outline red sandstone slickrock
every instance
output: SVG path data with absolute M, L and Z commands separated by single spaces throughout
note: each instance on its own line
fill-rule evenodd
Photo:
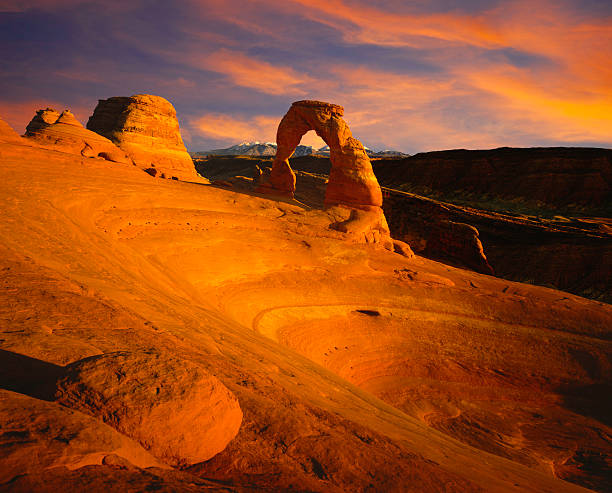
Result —
M 419 257 L 402 257 L 380 248 L 364 248 L 336 229 L 356 230 L 365 224 L 364 237 L 376 241 L 369 215 L 377 205 L 339 203 L 322 212 L 324 183 L 313 184 L 322 197 L 312 208 L 213 187 L 155 181 L 133 166 L 112 166 L 24 139 L 0 145 L 0 343 L 0 491 L 16 492 L 201 491 L 205 489 L 240 491 L 399 492 L 573 493 L 609 490 L 612 331 L 611 306 L 549 289 L 506 281 Z M 155 468 L 155 454 L 182 466 L 200 458 L 199 443 L 179 441 L 186 433 L 212 444 L 200 428 L 199 404 L 216 407 L 210 374 L 221 381 L 239 401 L 245 419 L 234 439 L 216 456 L 181 470 Z M 435 215 L 441 204 L 429 216 L 470 225 L 467 207 L 460 215 Z M 473 237 L 476 231 L 460 226 L 458 231 Z M 402 202 L 384 199 L 398 210 Z
M 160 96 L 138 94 L 128 97 L 113 97 L 99 102 L 87 124 L 87 128 L 109 139 L 129 155 L 137 166 L 154 176 L 165 178 L 175 178 L 180 180 L 206 182 L 196 173 L 193 162 L 186 149 L 181 136 L 176 112 L 172 104 Z

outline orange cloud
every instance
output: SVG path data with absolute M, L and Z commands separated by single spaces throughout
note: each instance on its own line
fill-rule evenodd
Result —
M 226 141 L 230 144 L 246 141 L 276 142 L 276 131 L 282 115 L 272 117 L 265 115 L 260 115 L 252 117 L 234 117 L 226 114 L 214 113 L 209 113 L 201 116 L 191 122 L 191 126 L 196 129 L 199 133 L 207 137 Z M 302 138 L 301 145 L 310 145 L 316 148 L 322 147 L 325 143 L 313 132 L 309 132 Z
M 225 139 L 236 142 L 245 140 L 254 141 L 274 141 L 278 122 L 278 118 L 266 116 L 257 116 L 245 118 L 235 117 L 226 114 L 216 113 L 208 113 L 191 122 L 191 125 L 197 129 L 200 133 L 208 137 L 218 139 Z
M 368 69 L 343 66 L 333 74 L 347 82 L 343 97 L 359 111 L 356 126 L 374 138 L 378 132 L 375 127 L 388 127 L 390 139 L 398 132 L 393 128 L 403 122 L 412 130 L 417 122 L 421 129 L 438 127 L 431 122 L 442 117 L 429 107 L 444 99 L 463 96 L 477 106 L 487 107 L 490 119 L 476 126 L 470 123 L 460 135 L 450 127 L 461 128 L 464 117 L 459 111 L 453 119 L 438 129 L 444 133 L 432 136 L 442 148 L 452 138 L 459 142 L 495 141 L 504 146 L 502 127 L 506 129 L 508 141 L 515 135 L 540 136 L 541 140 L 554 140 L 572 142 L 609 142 L 612 134 L 612 18 L 586 20 L 556 4 L 548 2 L 508 1 L 497 7 L 473 16 L 455 13 L 443 14 L 405 14 L 386 11 L 376 7 L 343 0 L 294 0 L 294 4 L 306 7 L 304 16 L 338 29 L 347 42 L 373 44 L 398 47 L 407 46 L 426 49 L 422 54 L 428 62 L 439 66 L 441 70 L 436 80 L 376 72 Z M 524 57 L 523 65 L 512 66 L 504 59 L 503 50 L 509 49 Z M 368 99 L 375 99 L 379 107 L 377 111 Z M 421 117 L 428 113 L 427 125 Z M 386 125 L 391 118 L 396 125 Z M 469 52 L 463 45 L 475 48 Z
M 184 109 L 206 102 L 206 98 L 231 99 L 233 108 L 242 103 L 241 115 L 205 114 L 189 122 L 195 143 L 200 135 L 233 143 L 244 140 L 273 141 L 280 116 L 249 115 L 253 99 L 250 89 L 258 92 L 257 108 L 271 96 L 287 98 L 287 107 L 295 99 L 323 99 L 345 105 L 347 120 L 355 136 L 371 146 L 387 146 L 405 150 L 502 145 L 535 145 L 548 142 L 593 143 L 610 142 L 612 105 L 612 18 L 589 18 L 584 7 L 569 11 L 570 2 L 508 0 L 472 15 L 456 10 L 443 13 L 420 12 L 414 4 L 427 8 L 426 2 L 367 2 L 363 0 L 263 0 L 240 5 L 232 0 L 187 1 L 196 22 L 179 26 L 184 36 L 179 47 L 153 42 L 135 31 L 125 30 L 113 34 L 122 42 L 157 57 L 163 63 L 182 64 L 184 73 L 163 76 L 150 87 L 174 90 Z M 324 49 L 303 38 L 314 21 L 337 31 L 345 43 L 384 45 L 383 54 L 415 62 L 418 72 L 400 64 L 389 70 L 379 68 L 392 59 L 387 57 L 378 64 L 366 59 L 362 65 L 343 61 L 342 50 Z M 279 47 L 286 52 L 305 46 L 318 50 L 319 63 L 298 63 L 302 54 L 296 50 L 296 64 L 251 55 L 245 50 L 246 40 L 261 51 L 270 46 L 270 55 Z M 82 60 L 52 74 L 67 81 L 99 82 L 96 74 L 112 70 L 88 67 Z M 14 125 L 23 128 L 35 110 L 36 103 L 21 116 L 10 117 Z M 304 23 L 306 17 L 304 33 L 291 31 L 287 20 Z M 219 33 L 206 27 L 204 17 L 225 26 Z M 26 0 L 13 4 L 41 8 L 46 2 Z M 304 141 L 318 146 L 323 143 L 307 134 Z M 61 7 L 81 0 L 58 0 Z M 198 93 L 197 103 L 187 101 Z M 399 8 L 383 7 L 395 3 Z
M 305 93 L 303 86 L 312 83 L 313 79 L 288 67 L 274 65 L 247 55 L 241 52 L 222 49 L 200 60 L 200 66 L 207 69 L 224 74 L 234 83 L 240 86 L 251 88 L 267 94 L 292 94 L 299 95 Z
M 554 74 L 544 74 L 535 79 L 512 68 L 493 72 L 475 71 L 465 75 L 475 87 L 500 96 L 502 103 L 497 111 L 508 116 L 520 114 L 533 120 L 547 137 L 569 142 L 591 141 L 610 142 L 612 134 L 612 93 L 597 93 L 569 85 L 563 92 L 558 89 L 549 90 L 546 80 L 553 84 Z
M 504 42 L 500 35 L 487 21 L 487 17 L 455 14 L 402 14 L 374 7 L 369 4 L 352 4 L 342 0 L 292 0 L 303 8 L 303 15 L 312 20 L 323 23 L 340 30 L 348 41 L 354 43 L 368 43 L 392 46 L 423 46 L 423 40 L 416 37 L 428 38 L 452 42 L 458 42 L 487 47 L 498 47 Z

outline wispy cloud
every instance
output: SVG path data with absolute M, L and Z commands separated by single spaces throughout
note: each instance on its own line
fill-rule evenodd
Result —
M 213 71 L 226 75 L 234 84 L 254 89 L 267 94 L 288 94 L 301 95 L 305 93 L 304 86 L 311 83 L 313 79 L 287 66 L 278 66 L 247 55 L 241 52 L 222 49 L 200 59 L 201 66 Z
M 218 113 L 209 113 L 200 116 L 190 122 L 190 126 L 203 135 L 228 145 L 243 141 L 275 142 L 277 128 L 280 121 L 280 116 L 259 115 L 253 116 L 234 116 Z M 319 148 L 326 144 L 313 132 L 308 132 L 302 139 L 302 144 Z
M 161 4 L 153 11 L 142 1 L 128 3 L 111 0 L 109 9 L 98 8 L 106 2 L 24 0 L 2 4 L 13 10 L 0 34 L 1 59 L 0 91 L 9 112 L 20 113 L 7 102 L 48 99 L 69 105 L 71 96 L 79 104 L 105 97 L 142 92 L 156 92 L 174 102 L 184 129 L 191 132 L 191 147 L 197 150 L 233 140 L 274 140 L 277 123 L 294 99 L 322 99 L 345 105 L 347 119 L 356 137 L 373 147 L 393 147 L 410 152 L 451 147 L 483 147 L 497 145 L 612 144 L 612 7 L 590 10 L 595 2 L 496 0 L 481 8 L 482 2 L 421 1 L 311 0 L 252 0 L 188 0 L 176 5 Z M 12 117 L 12 125 L 24 127 L 36 108 L 32 107 L 25 116 Z M 107 25 L 104 47 L 89 26 Z M 24 30 L 32 34 L 25 41 L 15 41 Z M 11 19 L 20 21 L 11 31 Z
M 278 119 L 270 116 L 234 117 L 230 115 L 221 113 L 206 113 L 190 123 L 195 128 L 202 134 L 213 139 L 246 140 L 274 141 Z

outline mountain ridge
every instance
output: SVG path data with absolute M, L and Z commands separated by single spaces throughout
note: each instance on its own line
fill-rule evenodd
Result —
M 276 152 L 276 143 L 255 141 L 252 142 L 244 141 L 231 147 L 191 152 L 191 157 L 202 157 L 212 155 L 240 156 L 239 155 L 262 157 L 267 156 L 274 156 Z M 312 155 L 315 156 L 329 156 L 329 148 L 327 145 L 317 149 L 311 146 L 298 145 L 292 157 L 299 157 Z M 379 151 L 375 151 L 365 146 L 366 153 L 371 157 L 406 157 L 408 154 L 388 149 Z

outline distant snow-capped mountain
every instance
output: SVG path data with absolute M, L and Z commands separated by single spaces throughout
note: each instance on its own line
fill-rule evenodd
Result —
M 383 151 L 378 151 L 373 153 L 372 155 L 376 157 L 407 157 L 410 155 L 408 154 L 397 151 L 391 150 L 381 150 Z
M 263 157 L 276 155 L 277 143 L 267 142 L 243 142 L 227 148 L 209 150 L 207 151 L 199 151 L 191 154 L 195 157 L 211 155 L 229 155 Z M 327 145 L 319 149 L 315 149 L 311 146 L 298 145 L 292 157 L 299 157 L 311 155 L 328 156 L 331 154 Z M 397 151 L 387 150 L 377 152 L 365 146 L 366 153 L 371 157 L 404 157 L 409 155 Z
M 194 156 L 217 155 L 237 155 L 262 157 L 275 155 L 277 147 L 276 143 L 266 142 L 245 142 L 226 148 L 201 151 L 193 153 Z M 310 146 L 298 145 L 293 156 L 296 157 L 311 155 L 317 152 Z
M 410 155 L 398 151 L 388 150 L 379 151 L 375 151 L 371 149 L 364 145 L 364 148 L 369 157 L 375 158 L 376 157 L 406 157 Z M 325 156 L 330 156 L 330 151 L 327 145 L 315 151 L 315 154 Z

